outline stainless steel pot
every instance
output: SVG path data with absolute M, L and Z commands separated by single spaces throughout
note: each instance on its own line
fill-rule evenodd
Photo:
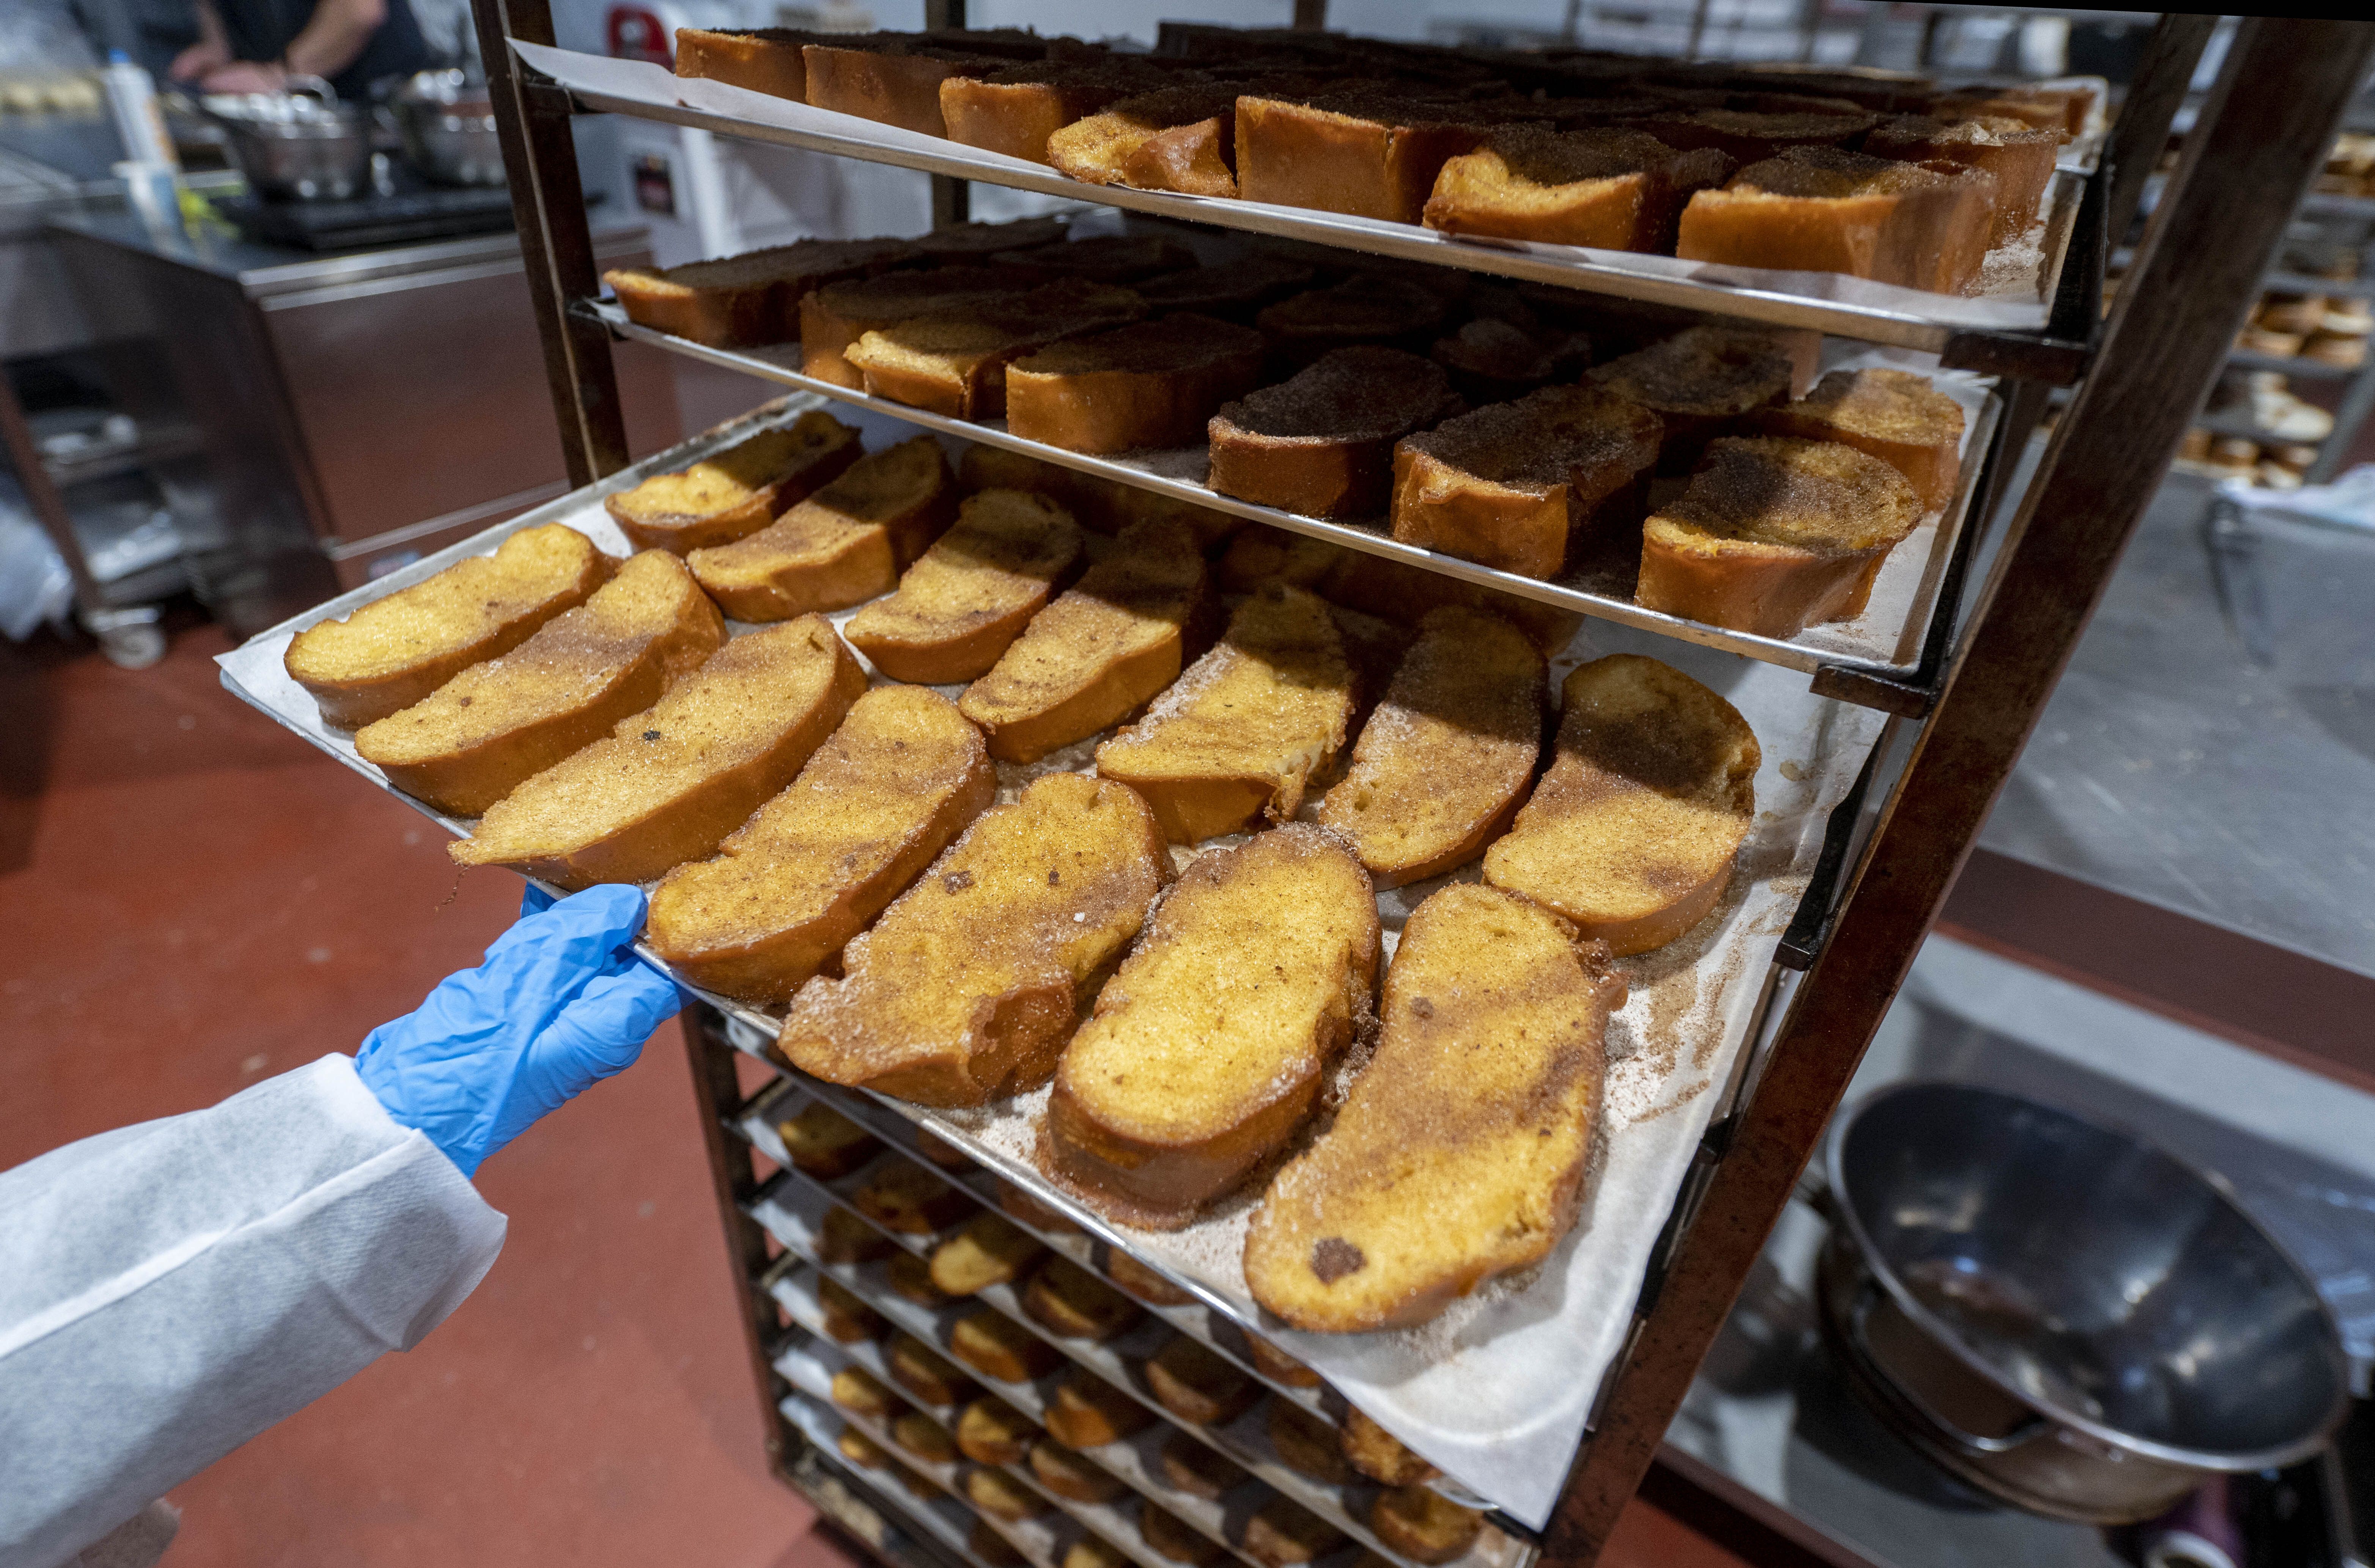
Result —
M 360 108 L 340 102 L 328 84 L 313 77 L 290 77 L 287 92 L 206 96 L 199 100 L 202 112 L 225 129 L 232 159 L 252 187 L 264 195 L 294 200 L 348 199 L 369 186 L 372 152 L 370 124 Z
M 461 69 L 421 71 L 409 77 L 388 99 L 388 108 L 409 164 L 427 178 L 443 183 L 467 186 L 501 186 L 506 183 L 489 88 L 482 84 L 471 85 Z
M 1832 1229 L 1818 1283 L 1826 1335 L 1859 1392 L 1889 1425 L 1943 1468 L 1986 1493 L 2036 1513 L 2088 1523 L 2132 1523 L 2159 1515 L 2212 1474 L 2284 1467 L 2319 1451 L 2346 1412 L 2348 1367 L 2337 1327 L 2310 1279 L 2218 1186 L 2154 1146 L 2045 1105 L 1975 1086 L 1916 1081 L 1868 1098 L 1836 1132 L 1826 1155 Z

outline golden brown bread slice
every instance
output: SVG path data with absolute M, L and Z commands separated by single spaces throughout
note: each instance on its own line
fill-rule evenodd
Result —
M 1741 169 L 1722 188 L 1698 191 L 1684 208 L 1678 230 L 1677 254 L 1684 259 L 1772 268 L 1840 273 L 1915 289 L 1962 294 L 1978 279 L 2001 201 L 1994 175 L 1963 165 L 1923 166 L 1828 147 L 1797 147 Z
M 814 31 L 773 28 L 729 31 L 679 27 L 675 33 L 675 74 L 680 77 L 704 77 L 796 101 L 805 101 L 805 75 L 801 47 L 824 36 Z
M 1252 524 L 1233 537 L 1216 567 L 1217 581 L 1224 593 L 1240 594 L 1252 592 L 1267 580 L 1275 579 L 1295 587 L 1317 590 L 1349 550 L 1329 541 L 1259 524 Z
M 343 619 L 319 621 L 294 635 L 283 658 L 288 674 L 313 698 L 325 724 L 353 730 L 419 702 L 466 667 L 505 654 L 556 617 L 581 604 L 609 579 L 618 563 L 573 528 L 551 524 L 519 530 L 504 539 L 492 555 L 469 558 L 407 588 L 361 606 Z
M 1361 1473 L 1389 1487 L 1415 1486 L 1440 1474 L 1436 1468 L 1412 1451 L 1358 1408 L 1348 1408 L 1341 1443 L 1347 1460 Z
M 621 721 L 614 733 L 526 781 L 485 813 L 473 835 L 448 846 L 454 861 L 463 866 L 502 865 L 573 890 L 602 882 L 644 882 L 687 861 L 705 857 L 762 803 L 791 782 L 867 687 L 863 668 L 821 617 L 812 616 L 735 639 L 648 710 Z
M 1331 1422 L 1284 1399 L 1270 1399 L 1265 1412 L 1265 1431 L 1281 1459 L 1298 1473 L 1332 1485 L 1355 1483 L 1357 1479 L 1342 1451 L 1339 1431 Z
M 623 718 L 647 708 L 724 643 L 724 619 L 675 556 L 656 549 L 634 555 L 584 604 L 554 619 L 511 653 L 465 669 L 422 701 L 358 730 L 355 749 L 396 787 L 453 816 L 477 816 L 530 777 L 599 738 Z
M 907 242 L 871 238 L 868 240 L 807 240 L 735 256 L 695 262 L 668 268 L 629 268 L 603 274 L 632 322 L 714 348 L 743 348 L 783 342 L 797 333 L 798 300 L 824 284 L 899 265 L 908 258 Z
M 959 1454 L 946 1428 L 921 1412 L 911 1410 L 895 1418 L 891 1426 L 891 1437 L 897 1446 L 918 1460 L 934 1465 L 947 1465 L 954 1462 Z
M 1402 440 L 1395 448 L 1392 531 L 1395 539 L 1517 573 L 1548 580 L 1562 572 L 1573 551 L 1589 542 L 1624 539 L 1640 510 L 1648 475 L 1658 461 L 1661 426 L 1659 416 L 1625 398 L 1585 385 L 1545 388 L 1515 402 L 1487 407 Z
M 956 419 L 990 419 L 1003 416 L 1006 407 L 1006 371 L 1010 361 L 1045 345 L 1138 319 L 1145 311 L 1137 294 L 1125 288 L 1068 277 L 1001 301 L 905 320 L 864 333 L 843 351 L 844 358 L 861 373 L 866 392 Z
M 637 548 L 664 548 L 681 555 L 698 548 L 727 544 L 763 528 L 776 513 L 819 489 L 859 460 L 863 451 L 859 431 L 813 408 L 787 425 L 768 428 L 679 472 L 654 476 L 630 489 L 606 497 L 605 509 Z
M 795 1168 L 827 1181 L 847 1174 L 866 1165 L 881 1148 L 880 1142 L 838 1111 L 821 1101 L 808 1101 L 796 1114 L 778 1123 L 778 1134 Z
M 1076 1369 L 1058 1388 L 1048 1403 L 1046 1429 L 1059 1442 L 1075 1448 L 1100 1447 L 1147 1426 L 1153 1417 L 1134 1398 L 1084 1369 Z
M 1167 1485 L 1189 1495 L 1215 1502 L 1248 1478 L 1243 1468 L 1184 1432 L 1176 1432 L 1165 1443 L 1159 1458 L 1162 1475 Z
M 827 1337 L 844 1344 L 875 1340 L 882 1335 L 886 1324 L 879 1313 L 858 1296 L 830 1277 L 819 1276 L 815 1282 L 822 1322 Z
M 1427 102 L 1408 92 L 1355 89 L 1317 95 L 1308 101 L 1249 94 L 1239 99 L 1236 127 L 1239 193 L 1244 200 L 1330 211 L 1416 225 L 1446 161 L 1475 148 L 1489 132 L 1491 119 L 1474 103 Z
M 1483 611 L 1448 607 L 1428 612 L 1416 641 L 1358 737 L 1346 775 L 1322 799 L 1319 820 L 1347 840 L 1378 888 L 1389 888 L 1443 874 L 1474 858 L 1505 829 L 1527 794 L 1541 747 L 1546 695 L 1544 658 L 1517 629 Z
M 1013 63 L 968 50 L 938 47 L 914 35 L 877 35 L 864 38 L 831 40 L 804 45 L 805 91 L 809 105 L 892 125 L 923 136 L 945 137 L 946 128 L 939 102 L 939 86 L 951 77 L 989 74 Z
M 831 1397 L 835 1404 L 860 1414 L 880 1418 L 888 1417 L 892 1411 L 905 1409 L 903 1403 L 879 1381 L 862 1368 L 852 1366 L 837 1371 L 831 1383 Z
M 852 1211 L 837 1205 L 827 1210 L 814 1243 L 818 1260 L 829 1264 L 855 1264 L 881 1258 L 894 1253 L 894 1244 Z
M 1011 1383 L 1027 1382 L 1047 1373 L 1064 1360 L 1060 1353 L 1034 1333 L 995 1311 L 985 1308 L 959 1319 L 951 1328 L 950 1350 L 954 1358 L 987 1376 Z
M 988 672 L 967 688 L 958 707 L 986 733 L 990 754 L 1001 760 L 1027 763 L 1122 721 L 1179 677 L 1194 626 L 1210 602 L 1208 573 L 1192 535 L 1176 524 L 1156 522 L 1135 525 L 1124 534 L 1118 550 L 1088 569 L 1079 583 L 1035 616 Z
M 1384 1491 L 1372 1501 L 1369 1517 L 1371 1527 L 1385 1545 L 1413 1562 L 1429 1564 L 1447 1563 L 1467 1553 L 1475 1544 L 1483 1528 L 1482 1514 L 1456 1503 L 1422 1485 L 1408 1485 Z
M 1758 634 L 1786 638 L 1816 622 L 1861 615 L 1882 563 L 1920 522 L 1923 505 L 1903 475 L 1887 464 L 1840 442 L 1758 437 L 1716 441 L 1686 489 L 1645 522 L 1636 601 L 1645 607 Z
M 1070 178 L 1093 184 L 1109 184 L 1224 198 L 1237 195 L 1233 127 L 1239 88 L 1235 84 L 1199 82 L 1160 88 L 1118 100 L 1051 134 L 1046 141 L 1046 160 Z
M 1011 300 L 1047 281 L 1051 275 L 1044 268 L 1015 265 L 960 265 L 897 271 L 833 283 L 805 295 L 798 303 L 798 337 L 803 374 L 854 389 L 863 389 L 863 373 L 846 360 L 846 350 L 868 331 L 886 329 L 909 319 L 970 310 Z
M 1061 1338 L 1105 1341 L 1131 1326 L 1142 1317 L 1141 1312 L 1127 1296 L 1069 1259 L 1053 1256 L 1033 1275 L 1022 1301 L 1025 1311 L 1037 1323 Z
M 1599 1107 L 1607 1014 L 1625 992 L 1566 922 L 1537 905 L 1492 888 L 1460 883 L 1436 892 L 1411 915 L 1386 978 L 1383 1040 L 1328 1132 L 1280 1172 L 1254 1215 L 1246 1237 L 1244 1273 L 1256 1301 L 1294 1326 L 1317 1332 L 1356 1332 L 1425 1322 L 1487 1278 L 1540 1261 L 1574 1222 Z
M 1032 1472 L 1046 1491 L 1068 1501 L 1088 1503 L 1109 1503 L 1125 1492 L 1126 1484 L 1078 1453 L 1079 1444 L 1068 1443 L 1060 1438 L 1052 1442 L 1044 1439 L 1033 1446 L 1029 1458 Z M 1127 1568 L 1132 1560 L 1095 1536 L 1084 1536 L 1064 1561 L 1069 1568 L 1079 1568 L 1074 1560 L 1082 1546 L 1093 1544 L 1111 1554 L 1109 1561 L 1119 1568 Z M 1050 1409 L 1051 1432 L 1058 1420 L 1058 1410 Z M 1109 1560 L 1102 1556 L 1088 1561 L 1102 1564 Z
M 2017 118 L 1984 114 L 1953 121 L 1908 114 L 1885 121 L 1865 136 L 1861 149 L 1873 156 L 1921 164 L 1952 163 L 1987 172 L 1996 180 L 1995 204 L 1990 234 L 1991 245 L 2013 240 L 2042 221 L 2042 201 L 2052 178 L 2061 137 L 2055 132 L 2033 128 Z
M 1738 432 L 1755 410 L 1779 406 L 1788 396 L 1794 367 L 1790 348 L 1774 335 L 1751 329 L 1703 325 L 1691 327 L 1662 341 L 1592 369 L 1589 382 L 1656 413 L 1662 423 L 1659 472 L 1685 475 L 1695 466 L 1711 439 Z
M 983 1211 L 973 1216 L 960 1232 L 933 1249 L 929 1273 L 930 1284 L 946 1297 L 970 1296 L 994 1285 L 1016 1280 L 1046 1250 L 1036 1240 L 997 1213 Z
M 952 1298 L 950 1292 L 940 1290 L 932 1278 L 928 1259 L 904 1250 L 897 1250 L 889 1256 L 885 1266 L 885 1279 L 892 1290 L 904 1299 L 933 1310 L 948 1304 Z
M 1022 1482 L 999 1469 L 975 1469 L 965 1476 L 963 1485 L 966 1497 L 985 1513 L 998 1518 L 1017 1522 L 1036 1516 L 1048 1507 L 1044 1499 Z M 1028 1562 L 1010 1547 L 1006 1548 L 1017 1562 Z M 975 1528 L 979 1529 L 984 1522 L 976 1520 Z M 961 1450 L 963 1442 L 960 1433 L 958 1444 Z
M 1144 718 L 1096 749 L 1098 772 L 1140 793 L 1171 842 L 1189 843 L 1244 828 L 1258 817 L 1285 822 L 1298 810 L 1308 778 L 1330 762 L 1343 743 L 1353 703 L 1353 674 L 1329 608 L 1317 595 L 1270 583 L 1237 608 L 1223 639 L 1154 702 Z
M 1043 1128 L 1042 1157 L 1056 1173 L 1116 1218 L 1142 1228 L 1176 1229 L 1240 1184 L 1282 1148 L 1316 1109 L 1324 1080 L 1370 1011 L 1381 936 L 1371 880 L 1331 833 L 1295 823 L 1196 861 L 1185 872 L 1060 1058 Z
M 1424 206 L 1424 224 L 1444 232 L 1649 253 L 1671 253 L 1681 211 L 1692 192 L 1721 183 L 1737 165 L 1724 153 L 1683 153 L 1650 135 L 1619 126 L 1559 130 L 1547 126 L 1512 126 L 1495 131 L 1486 146 L 1446 161 Z
M 894 1335 L 884 1351 L 884 1365 L 892 1381 L 914 1397 L 933 1407 L 945 1407 L 967 1401 L 979 1392 L 978 1385 L 935 1349 L 916 1337 L 903 1332 Z
M 1242 1543 L 1244 1554 L 1269 1568 L 1296 1568 L 1335 1552 L 1344 1545 L 1344 1536 L 1314 1514 L 1285 1498 L 1276 1496 L 1258 1509 L 1246 1525 Z
M 1259 332 L 1207 316 L 1177 314 L 1058 342 L 1013 360 L 1007 371 L 1008 430 L 1018 437 L 1083 453 L 1106 454 L 1146 448 L 1178 448 L 1197 442 L 1217 407 L 1252 389 L 1260 375 L 1267 346 Z
M 984 1397 L 966 1406 L 954 1431 L 960 1451 L 981 1465 L 1000 1466 L 1022 1463 L 1032 1442 L 1041 1433 L 1037 1424 L 997 1398 Z
M 851 1196 L 852 1206 L 887 1230 L 908 1235 L 929 1235 L 964 1216 L 971 1206 L 963 1194 L 924 1167 L 904 1158 L 888 1161 Z
M 1842 442 L 1893 466 L 1911 484 L 1925 512 L 1938 510 L 1950 499 L 1958 477 L 1965 416 L 1962 407 L 1920 374 L 1884 368 L 1830 371 L 1803 399 L 1756 413 L 1752 423 L 1759 434 Z
M 1046 165 L 1050 138 L 1065 127 L 1124 98 L 1162 85 L 1166 73 L 1125 55 L 1090 64 L 1058 59 L 1015 65 L 984 75 L 950 77 L 939 85 L 940 108 L 948 140 Z
M 1395 442 L 1459 413 L 1464 407 L 1441 366 L 1418 355 L 1378 346 L 1354 346 L 1328 352 L 1287 380 L 1223 406 L 1209 420 L 1210 486 L 1221 493 L 1303 514 L 1324 517 L 1374 516 L 1385 511 L 1390 492 L 1392 451 Z
M 727 545 L 692 550 L 687 563 L 708 594 L 735 619 L 761 623 L 855 605 L 894 588 L 899 574 L 921 556 L 955 516 L 957 501 L 952 477 L 938 440 L 927 433 L 860 458 L 836 478 L 757 532 Z
M 1309 1388 L 1321 1386 L 1323 1382 L 1318 1374 L 1258 1336 L 1246 1335 L 1246 1347 L 1256 1371 L 1271 1383 L 1290 1387 Z
M 1617 654 L 1586 664 L 1566 677 L 1553 763 L 1507 834 L 1486 852 L 1483 876 L 1491 884 L 1544 903 L 1618 955 L 1646 951 L 1677 938 L 1715 907 L 1729 883 L 1738 850 L 1753 824 L 1759 749 L 1755 735 L 1731 704 L 1691 678 L 1654 658 Z
M 652 893 L 644 937 L 688 982 L 731 996 L 780 1006 L 895 897 L 996 797 L 996 773 L 979 735 L 943 697 L 920 688 L 895 686 L 865 692 L 793 783 L 720 844 L 717 858 L 675 868 Z
M 1173 1284 L 1160 1274 L 1121 1251 L 1108 1247 L 1105 1256 L 1105 1273 L 1117 1286 L 1140 1300 L 1157 1306 L 1184 1306 L 1193 1304 L 1196 1299 L 1191 1293 Z
M 1223 1425 L 1243 1414 L 1263 1394 L 1259 1385 L 1248 1375 L 1199 1341 L 1183 1335 L 1174 1338 L 1143 1364 L 1149 1387 L 1164 1409 L 1181 1420 L 1201 1425 Z
M 894 595 L 862 607 L 847 624 L 848 640 L 890 678 L 923 685 L 973 680 L 987 672 L 1071 574 L 1082 552 L 1081 532 L 1064 508 L 1043 496 L 1013 489 L 993 489 L 966 497 L 956 523 L 904 574 Z
M 1170 867 L 1152 814 L 1131 790 L 1113 783 L 1061 772 L 1033 782 L 1016 802 L 988 811 L 845 953 L 845 979 L 811 979 L 792 1000 L 778 1044 L 790 1063 L 819 1077 L 937 1106 L 974 1105 L 1045 1082 L 1074 1025 L 1077 990 L 1135 937 Z

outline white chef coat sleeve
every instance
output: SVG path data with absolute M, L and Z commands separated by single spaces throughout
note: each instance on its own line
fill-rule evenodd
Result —
M 356 1075 L 351 1057 L 336 1054 L 250 1088 L 209 1109 L 130 1126 L 71 1144 L 0 1174 L 0 1568 L 53 1568 L 123 1524 L 171 1487 L 347 1379 L 387 1350 L 409 1349 L 455 1308 L 491 1267 L 506 1223 L 425 1135 L 396 1124 Z

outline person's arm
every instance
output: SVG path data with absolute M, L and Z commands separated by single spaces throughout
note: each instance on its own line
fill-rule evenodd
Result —
M 209 0 L 195 0 L 195 13 L 200 39 L 178 53 L 168 68 L 168 76 L 175 81 L 199 81 L 231 63 L 231 53 L 222 23 Z
M 0 1173 L 0 1568 L 51 1568 L 113 1529 L 154 1498 L 393 1350 L 408 1349 L 459 1305 L 495 1259 L 506 1224 L 468 1182 L 479 1163 L 546 1112 L 633 1061 L 644 1039 L 677 1006 L 675 988 L 627 950 L 644 911 L 636 890 L 606 886 L 549 907 L 531 893 L 527 915 L 492 946 L 480 968 L 448 977 L 414 1013 L 373 1032 L 355 1058 L 333 1055 L 198 1112 L 101 1134 Z
M 320 0 L 307 24 L 289 44 L 279 63 L 287 72 L 329 78 L 343 71 L 360 56 L 386 18 L 388 0 Z

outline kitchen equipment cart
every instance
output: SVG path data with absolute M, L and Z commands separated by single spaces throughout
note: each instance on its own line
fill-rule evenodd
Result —
M 2226 360 L 2282 232 L 2375 48 L 2375 23 L 2272 18 L 2243 18 L 2109 313 L 2098 309 L 2106 236 L 2124 233 L 2215 19 L 2163 15 L 2124 105 L 2078 195 L 2043 330 L 2014 331 L 1830 308 L 1756 289 L 1577 265 L 1558 277 L 1577 288 L 1936 351 L 1944 366 L 1996 376 L 2002 411 L 1979 461 L 1967 521 L 1942 564 L 1933 609 L 1905 661 L 1777 659 L 1808 670 L 1814 694 L 1890 715 L 1856 785 L 1831 813 L 1819 858 L 1766 982 L 1760 1020 L 1678 1187 L 1622 1342 L 1547 1525 L 1538 1532 L 1496 1514 L 1507 1539 L 1478 1561 L 1590 1564 L 1658 1458 L 1660 1440 L 1909 966 L 2178 442 Z M 980 1537 L 948 1467 L 870 1468 L 845 1458 L 841 1434 L 869 1423 L 818 1399 L 827 1380 L 873 1350 L 815 1335 L 819 1280 L 832 1279 L 876 1302 L 893 1326 L 922 1330 L 929 1315 L 815 1252 L 810 1223 L 839 1193 L 790 1171 L 762 1182 L 753 1161 L 783 1101 L 816 1091 L 902 1149 L 915 1144 L 898 1106 L 803 1082 L 773 1081 L 746 1097 L 737 1056 L 759 1043 L 747 1021 L 696 1005 L 685 1022 L 708 1146 L 776 1471 L 893 1562 L 981 1565 L 991 1556 L 1050 1568 L 1082 1531 L 1145 1568 L 1166 1562 L 1134 1534 L 1136 1460 L 1111 1455 L 1118 1503 L 1069 1504 L 1019 1525 L 987 1518 Z M 578 183 L 571 116 L 599 108 L 801 145 L 801 137 L 718 111 L 601 100 L 526 67 L 512 46 L 553 43 L 548 0 L 478 0 L 476 10 L 572 484 L 590 486 L 628 465 L 612 354 L 618 321 L 604 311 Z M 1780 1523 L 1699 1491 L 1736 1550 L 1778 1561 L 1820 1561 Z M 2056 386 L 2072 395 L 2017 505 L 2003 505 L 2014 471 Z M 1277 1487 L 1366 1545 L 1367 1532 L 1324 1487 L 1285 1475 Z M 1173 1329 L 1231 1344 L 1219 1305 L 1199 1301 L 1155 1315 Z M 936 178 L 934 213 L 945 222 L 964 217 L 964 183 Z M 833 151 L 928 169 L 917 157 L 846 139 Z M 1184 1522 L 1228 1559 L 1237 1538 L 1181 1507 Z M 1081 185 L 1065 193 L 1087 202 L 1148 208 L 1133 194 Z M 1697 1469 L 1658 1469 L 1655 1494 L 1672 1504 Z M 963 26 L 963 0 L 927 0 L 929 26 Z M 1233 227 L 1270 226 L 1209 203 L 1193 216 Z M 1346 230 L 1332 242 L 1375 251 L 1408 250 Z M 1325 5 L 1296 0 L 1295 25 L 1319 28 Z M 1083 1238 L 1050 1231 L 1059 1251 L 1093 1257 Z M 1067 1358 L 1094 1366 L 1101 1348 L 1061 1341 Z M 1090 1222 L 1098 1240 L 1129 1246 L 1128 1235 Z M 984 1173 L 956 1178 L 981 1197 L 994 1190 Z M 1188 1434 L 1232 1453 L 1225 1432 Z M 1979 539 L 1999 514 L 2002 538 Z

